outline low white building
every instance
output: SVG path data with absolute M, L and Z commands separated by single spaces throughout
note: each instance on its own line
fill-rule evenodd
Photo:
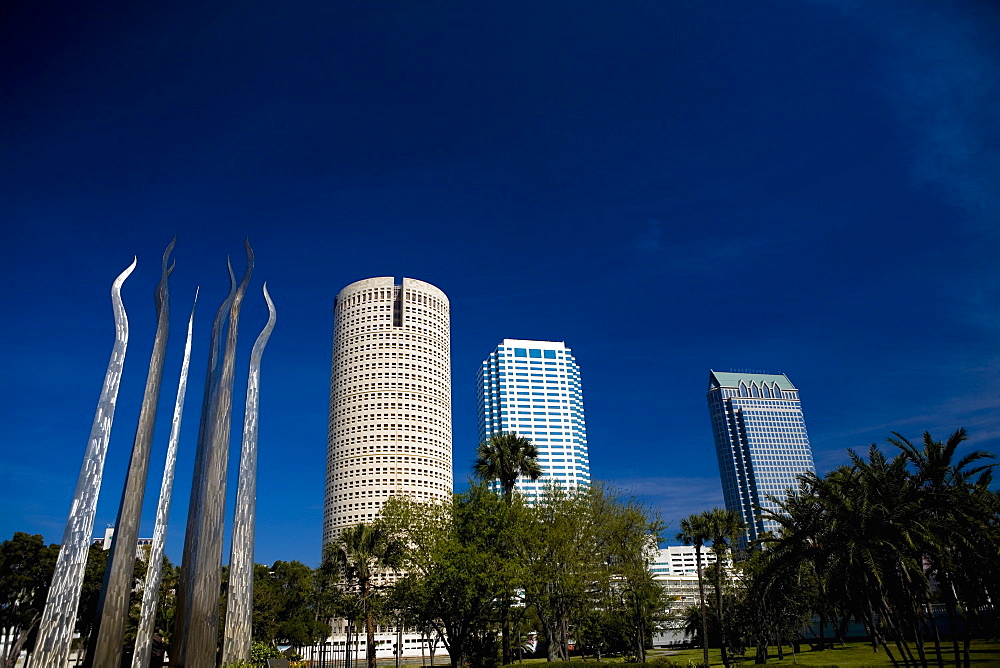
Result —
M 658 555 L 650 566 L 650 570 L 655 580 L 661 584 L 670 598 L 668 612 L 678 619 L 686 608 L 699 603 L 699 597 L 696 548 L 692 546 L 669 546 L 658 551 Z M 662 626 L 659 632 L 655 633 L 653 640 L 654 647 L 666 647 L 685 643 L 682 622 L 676 619 Z M 703 578 L 709 565 L 716 563 L 716 556 L 710 549 L 702 547 L 701 555 Z M 705 578 L 706 596 L 711 595 L 711 582 Z M 732 572 L 732 562 L 727 558 L 726 568 Z

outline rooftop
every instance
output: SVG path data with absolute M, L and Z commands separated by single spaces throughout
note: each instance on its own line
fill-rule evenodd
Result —
M 797 390 L 785 374 L 742 373 L 738 372 L 723 372 L 710 370 L 709 388 L 718 387 L 738 387 L 741 381 L 746 385 L 756 382 L 758 386 L 765 383 L 769 385 L 777 383 L 778 387 L 784 390 Z

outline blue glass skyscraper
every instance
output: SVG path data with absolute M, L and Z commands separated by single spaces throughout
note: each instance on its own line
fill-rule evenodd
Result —
M 590 486 L 590 471 L 580 371 L 570 349 L 561 342 L 505 339 L 482 363 L 478 376 L 479 400 L 479 438 L 481 443 L 499 432 L 514 432 L 532 441 L 538 448 L 543 477 L 536 482 L 517 480 L 516 487 L 529 501 L 534 500 L 547 484 L 555 483 L 568 490 Z
M 761 520 L 754 507 L 773 510 L 777 506 L 768 496 L 780 501 L 787 497 L 786 490 L 798 488 L 797 476 L 815 468 L 797 389 L 785 375 L 743 373 L 710 371 L 708 401 L 726 508 L 739 513 L 748 527 L 748 540 L 755 540 L 765 531 L 777 531 L 776 522 Z

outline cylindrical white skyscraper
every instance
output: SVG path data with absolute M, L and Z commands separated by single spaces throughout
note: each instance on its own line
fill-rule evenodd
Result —
M 397 494 L 427 502 L 449 499 L 453 489 L 450 360 L 450 304 L 445 294 L 433 285 L 405 277 L 398 286 L 391 276 L 355 281 L 338 294 L 335 306 L 323 544 L 334 541 L 342 528 L 374 520 L 386 499 Z

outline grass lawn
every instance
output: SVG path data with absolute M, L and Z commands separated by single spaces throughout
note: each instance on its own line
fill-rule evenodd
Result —
M 785 648 L 785 659 L 779 662 L 776 657 L 776 648 L 772 646 L 767 665 L 789 666 L 794 665 L 818 667 L 880 667 L 892 665 L 882 649 L 877 653 L 873 652 L 870 644 L 848 643 L 844 646 L 835 645 L 832 649 L 814 652 L 806 651 L 796 654 L 793 661 L 790 648 Z M 970 650 L 971 664 L 984 666 L 991 665 L 1000 665 L 1000 642 L 973 641 Z M 648 660 L 658 655 L 663 655 L 682 665 L 699 663 L 702 659 L 702 649 L 691 650 L 650 652 Z M 950 644 L 942 644 L 942 653 L 946 666 L 953 666 L 954 662 Z M 710 666 L 723 666 L 719 651 L 714 649 L 709 652 Z M 745 668 L 754 665 L 754 655 L 749 653 L 739 661 L 733 661 L 733 665 L 741 665 Z M 930 664 L 936 666 L 933 645 L 925 645 Z M 898 660 L 898 652 L 894 646 L 889 646 Z

